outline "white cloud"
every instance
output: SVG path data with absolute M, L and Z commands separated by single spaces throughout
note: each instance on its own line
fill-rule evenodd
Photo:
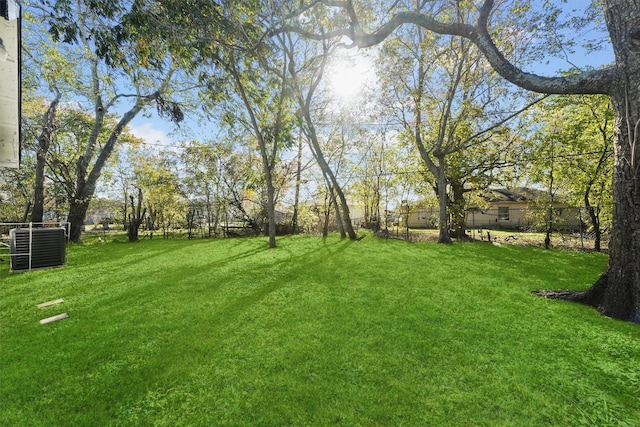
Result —
M 153 123 L 149 122 L 138 124 L 134 124 L 129 126 L 130 133 L 137 137 L 142 139 L 146 143 L 154 145 L 170 146 L 172 144 L 172 140 L 165 131 L 159 129 L 155 129 Z

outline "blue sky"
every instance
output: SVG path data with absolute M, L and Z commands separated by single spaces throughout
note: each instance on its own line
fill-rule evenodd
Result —
M 152 146 L 159 147 L 176 145 L 181 141 L 190 137 L 202 140 L 214 138 L 218 129 L 214 124 L 208 125 L 200 121 L 192 115 L 187 115 L 178 132 L 175 131 L 174 125 L 161 119 L 150 109 L 151 117 L 140 114 L 130 124 L 131 132 Z M 575 52 L 567 53 L 566 58 L 548 58 L 530 67 L 526 71 L 547 76 L 557 75 L 558 70 L 566 70 L 573 67 L 598 67 L 612 63 L 614 58 L 611 48 L 608 44 L 604 50 L 596 52 L 588 52 L 578 46 L 574 48 Z M 591 0 L 571 0 L 563 5 L 565 11 L 569 14 L 575 9 L 581 10 L 590 4 Z M 604 35 L 598 34 L 594 28 L 585 28 L 579 36 L 584 39 L 602 37 Z M 364 60 L 354 66 L 362 71 L 371 66 L 371 61 Z M 340 73 L 347 78 L 353 79 L 353 73 Z M 340 87 L 340 82 L 334 82 L 333 85 Z M 371 79 L 370 73 L 367 78 Z

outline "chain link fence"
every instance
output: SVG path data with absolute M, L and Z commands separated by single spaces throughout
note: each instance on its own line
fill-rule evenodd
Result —
M 489 241 L 502 244 L 519 244 L 543 246 L 548 228 L 552 247 L 584 250 L 593 250 L 597 248 L 598 232 L 592 225 L 588 209 L 584 207 L 559 207 L 551 208 L 524 206 L 503 206 L 484 209 L 473 208 L 465 211 L 466 226 L 465 231 L 467 238 L 479 241 Z M 383 236 L 414 241 L 431 240 L 438 240 L 439 213 L 436 207 L 404 207 L 401 211 L 387 212 L 385 221 L 377 222 L 371 225 L 371 221 L 366 222 L 368 228 L 372 228 Z M 600 250 L 607 250 L 609 238 L 610 213 L 600 214 Z M 366 223 L 360 220 L 361 225 Z

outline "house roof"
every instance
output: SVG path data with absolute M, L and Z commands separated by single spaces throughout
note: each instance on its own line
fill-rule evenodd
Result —
M 517 187 L 512 189 L 488 189 L 482 196 L 487 202 L 532 202 L 540 199 L 544 192 L 539 190 L 525 187 Z

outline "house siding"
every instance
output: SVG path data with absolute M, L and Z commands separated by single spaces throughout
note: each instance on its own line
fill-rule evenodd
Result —
M 535 191 L 528 189 L 522 192 L 514 192 L 506 190 L 493 190 L 494 197 L 488 198 L 488 206 L 484 208 L 474 207 L 467 209 L 466 216 L 467 229 L 476 228 L 519 230 L 532 229 L 536 228 L 536 223 L 540 224 L 541 220 L 544 216 L 544 209 L 536 208 L 533 198 Z M 438 228 L 439 212 L 436 206 L 417 206 L 409 209 L 404 204 L 403 209 L 403 219 L 406 218 L 408 228 Z M 570 207 L 562 203 L 556 203 L 553 217 L 554 229 L 575 230 L 580 230 L 580 209 Z
M 468 228 L 492 228 L 519 229 L 529 227 L 531 222 L 528 214 L 529 210 L 526 204 L 522 203 L 498 203 L 485 210 L 473 209 L 467 211 L 466 218 Z M 501 210 L 508 210 L 508 219 L 502 214 Z

